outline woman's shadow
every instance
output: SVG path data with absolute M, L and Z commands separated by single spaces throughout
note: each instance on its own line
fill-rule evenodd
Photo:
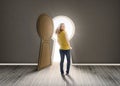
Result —
M 65 81 L 66 86 L 76 86 L 75 83 L 74 79 L 71 77 L 71 75 L 67 75 L 65 76 L 65 75 L 61 75 L 62 76 L 62 78 Z M 67 79 L 67 78 L 69 78 Z M 70 79 L 68 80 L 68 79 Z

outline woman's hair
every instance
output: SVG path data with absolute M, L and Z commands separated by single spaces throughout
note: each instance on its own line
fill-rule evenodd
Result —
M 63 31 L 61 28 L 61 26 L 65 23 L 60 23 L 60 26 L 57 28 L 55 33 L 58 34 L 62 31 Z

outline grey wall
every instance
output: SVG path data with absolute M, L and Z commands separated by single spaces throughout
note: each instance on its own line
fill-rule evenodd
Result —
M 78 62 L 85 63 L 98 63 L 96 62 L 103 63 L 120 63 L 120 25 L 120 1 L 118 0 L 84 0 L 86 1 L 81 1 L 77 4 L 79 4 L 78 8 L 76 8 L 76 14 L 77 20 L 75 20 L 76 22 L 76 33 L 72 41 L 73 50 L 72 51 L 73 58 L 73 62 L 80 63 Z
M 72 40 L 71 41 L 72 48 L 73 62 L 78 63 L 78 62 L 82 63 L 83 62 L 87 63 L 90 62 L 94 62 L 119 63 L 120 61 L 120 40 L 119 36 L 120 29 L 119 31 L 120 25 L 120 1 L 118 0 L 0 0 L 0 62 L 37 62 L 39 52 L 39 48 L 40 40 L 36 30 L 36 22 L 38 15 L 44 12 L 53 17 L 60 15 L 64 15 L 67 16 L 71 18 L 75 24 L 76 28 L 75 34 Z

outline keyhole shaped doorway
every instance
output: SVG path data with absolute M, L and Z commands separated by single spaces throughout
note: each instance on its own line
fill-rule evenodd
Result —
M 59 15 L 61 16 L 57 16 L 53 18 L 54 31 L 52 37 L 53 41 L 54 39 L 54 45 L 53 43 L 54 47 L 53 45 L 52 59 L 53 62 L 60 62 L 60 58 L 59 49 L 60 47 L 57 41 L 57 35 L 55 33 L 56 29 L 59 27 L 60 23 L 64 23 L 65 25 L 65 30 L 68 36 L 68 39 L 71 40 L 74 35 L 75 31 L 75 25 L 73 21 L 68 17 L 67 16 Z M 66 59 L 65 57 L 65 61 L 66 63 Z

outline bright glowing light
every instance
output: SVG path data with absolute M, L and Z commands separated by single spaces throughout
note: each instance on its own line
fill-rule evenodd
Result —
M 55 62 L 59 62 L 60 60 L 59 48 L 59 44 L 57 42 L 57 34 L 56 36 L 55 32 L 57 28 L 60 24 L 60 23 L 64 23 L 65 25 L 65 29 L 68 36 L 69 41 L 73 36 L 75 31 L 75 26 L 73 22 L 69 17 L 65 16 L 58 16 L 54 18 L 53 17 L 54 28 L 54 32 L 52 38 L 54 40 L 53 51 L 52 58 L 53 56 L 53 61 Z

